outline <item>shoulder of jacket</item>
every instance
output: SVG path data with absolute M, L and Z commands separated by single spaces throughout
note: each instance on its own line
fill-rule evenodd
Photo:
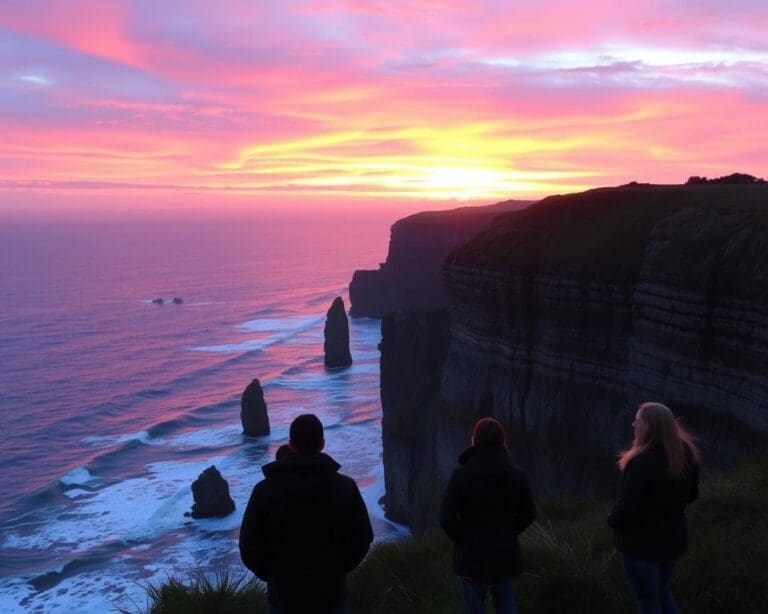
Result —
M 341 473 L 336 473 L 332 479 L 332 483 L 338 488 L 342 489 L 346 491 L 358 491 L 359 489 L 355 480 L 351 477 Z
M 656 468 L 661 468 L 667 463 L 663 452 L 656 447 L 652 447 L 642 451 L 629 461 L 626 467 L 625 471 L 633 470 L 636 471 L 652 471 Z

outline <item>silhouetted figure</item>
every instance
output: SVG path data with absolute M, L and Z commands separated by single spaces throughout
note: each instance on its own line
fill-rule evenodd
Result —
M 460 468 L 454 471 L 446 490 L 442 504 L 440 521 L 445 532 L 454 543 L 454 571 L 458 575 L 462 591 L 464 610 L 467 614 L 484 614 L 486 593 L 492 593 L 496 614 L 512 614 L 516 613 L 515 596 L 512 581 L 523 570 L 518 537 L 535 519 L 535 510 L 527 477 L 522 471 L 512 465 L 505 447 L 505 434 L 502 425 L 492 418 L 482 418 L 474 425 L 472 436 L 472 445 L 459 456 Z
M 291 449 L 289 444 L 282 444 L 276 451 L 275 456 L 275 460 L 278 461 L 284 458 L 292 453 Z
M 262 468 L 265 478 L 254 487 L 243 520 L 240 533 L 240 552 L 243 563 L 267 584 L 270 614 L 341 614 L 346 612 L 346 575 L 360 563 L 370 547 L 373 536 L 367 510 L 354 480 L 338 472 L 340 465 L 322 451 L 325 443 L 322 424 L 314 414 L 305 414 L 296 418 L 291 425 L 289 445 L 292 453 Z
M 698 497 L 699 467 L 699 454 L 691 436 L 677 421 L 667 406 L 657 403 L 644 403 L 639 407 L 633 423 L 634 437 L 632 447 L 621 454 L 618 467 L 623 471 L 623 479 L 619 498 L 606 521 L 614 529 L 616 547 L 621 552 L 628 585 L 639 614 L 677 614 L 678 610 L 668 585 L 676 562 L 687 549 L 687 524 L 684 507 Z

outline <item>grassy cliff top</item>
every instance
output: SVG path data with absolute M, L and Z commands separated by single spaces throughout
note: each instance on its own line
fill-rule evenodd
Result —
M 456 250 L 449 256 L 448 263 L 453 265 L 524 271 L 547 269 L 588 273 L 593 276 L 622 278 L 636 276 L 651 243 L 662 249 L 671 248 L 664 256 L 671 262 L 678 257 L 694 260 L 686 264 L 686 270 L 696 269 L 698 256 L 704 261 L 717 251 L 725 259 L 732 261 L 761 259 L 768 249 L 768 184 L 735 185 L 709 183 L 676 186 L 635 184 L 620 187 L 595 189 L 581 193 L 549 197 L 525 209 L 500 215 L 489 229 Z
M 468 221 L 491 219 L 496 216 L 507 212 L 522 209 L 536 201 L 526 200 L 507 200 L 490 205 L 482 206 L 467 206 L 447 210 L 425 211 L 410 215 L 395 222 L 392 227 L 393 232 L 408 229 L 422 229 L 426 228 L 450 230 L 454 228 L 459 229 Z

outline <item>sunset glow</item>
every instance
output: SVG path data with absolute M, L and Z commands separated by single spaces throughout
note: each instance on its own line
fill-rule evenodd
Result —
M 225 202 L 247 208 L 283 202 L 346 202 L 362 207 L 388 201 L 481 202 L 534 197 L 632 181 L 679 183 L 694 174 L 714 176 L 739 171 L 768 176 L 768 45 L 765 41 L 768 13 L 760 0 L 725 3 L 660 1 L 639 3 L 542 1 L 538 3 L 446 1 L 396 2 L 309 0 L 273 3 L 240 0 L 217 3 L 186 1 L 8 0 L 0 8 L 0 211 L 81 206 L 99 211 L 134 206 L 137 198 L 154 203 Z

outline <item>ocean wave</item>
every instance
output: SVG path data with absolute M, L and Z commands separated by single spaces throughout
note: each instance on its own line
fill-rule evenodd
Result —
M 217 353 L 229 353 L 252 352 L 262 351 L 274 344 L 280 342 L 280 339 L 274 338 L 268 338 L 266 339 L 255 339 L 236 343 L 202 346 L 193 346 L 185 348 L 191 351 Z
M 84 485 L 94 481 L 97 479 L 90 471 L 87 467 L 79 467 L 72 470 L 57 480 L 63 485 L 68 486 L 73 486 Z
M 311 328 L 323 322 L 325 318 L 325 316 L 288 316 L 281 318 L 261 318 L 250 320 L 236 326 L 236 328 L 242 330 L 250 332 L 270 332 L 299 331 Z
M 219 344 L 199 346 L 191 346 L 184 348 L 193 351 L 219 353 L 235 353 L 263 351 L 273 345 L 288 341 L 292 338 L 316 327 L 324 321 L 324 316 L 289 316 L 284 318 L 266 318 L 251 320 L 236 326 L 238 329 L 250 332 L 258 332 L 277 333 L 264 338 L 250 339 L 234 343 Z
M 64 491 L 64 495 L 72 499 L 80 497 L 86 495 L 93 495 L 93 490 L 88 490 L 77 488 L 72 488 Z
M 137 441 L 147 445 L 160 445 L 163 441 L 154 440 L 147 430 L 143 430 L 137 432 L 113 436 L 89 436 L 82 439 L 83 443 L 95 446 L 111 446 L 132 441 Z
M 192 508 L 191 484 L 205 468 L 213 464 L 225 471 L 231 462 L 224 456 L 208 456 L 204 459 L 184 463 L 176 461 L 151 464 L 147 466 L 147 475 L 120 480 L 92 492 L 92 496 L 72 498 L 66 511 L 51 515 L 48 522 L 40 523 L 32 533 L 22 527 L 5 531 L 2 547 L 35 550 L 46 550 L 53 544 L 65 551 L 81 552 L 98 550 L 113 542 L 118 535 L 120 540 L 138 543 L 150 541 L 162 534 L 181 529 L 186 520 L 182 514 Z

